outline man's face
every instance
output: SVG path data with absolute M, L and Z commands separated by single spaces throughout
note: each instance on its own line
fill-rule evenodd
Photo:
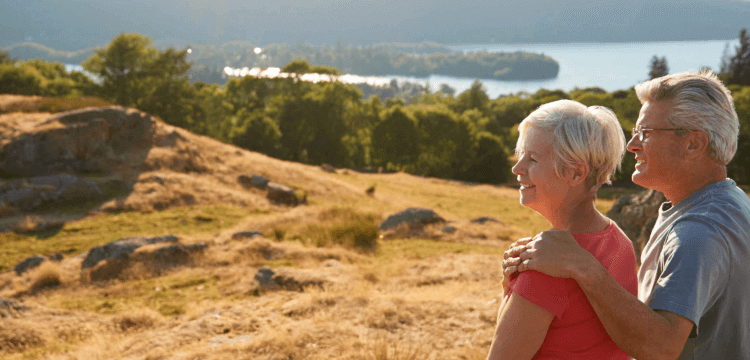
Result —
M 633 182 L 644 187 L 661 191 L 664 187 L 674 183 L 677 179 L 673 179 L 679 173 L 674 171 L 682 158 L 683 146 L 683 138 L 676 135 L 674 131 L 667 130 L 665 131 L 645 131 L 643 142 L 636 135 L 627 143 L 627 150 L 635 154 L 636 164 L 632 178 Z M 642 128 L 655 129 L 673 128 L 668 120 L 672 105 L 670 102 L 645 102 L 642 107 L 636 125 Z

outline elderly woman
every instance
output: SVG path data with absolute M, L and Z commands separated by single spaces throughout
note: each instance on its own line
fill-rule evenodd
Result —
M 575 101 L 562 100 L 542 105 L 519 124 L 519 137 L 516 148 L 518 162 L 512 169 L 520 184 L 520 203 L 544 216 L 551 224 L 553 229 L 572 232 L 579 245 L 591 253 L 601 262 L 623 287 L 635 295 L 637 291 L 636 262 L 632 244 L 617 225 L 598 211 L 594 203 L 597 189 L 605 183 L 610 183 L 611 178 L 619 167 L 625 150 L 625 138 L 615 115 L 611 110 L 599 106 L 587 107 Z M 511 277 L 498 314 L 497 326 L 488 359 L 630 359 L 609 337 L 583 292 L 574 280 L 556 278 L 534 271 L 526 271 Z

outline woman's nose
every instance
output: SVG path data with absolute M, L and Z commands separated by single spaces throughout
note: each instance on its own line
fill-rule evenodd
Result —
M 512 173 L 515 175 L 521 175 L 522 171 L 521 166 L 521 161 L 519 160 L 512 168 Z

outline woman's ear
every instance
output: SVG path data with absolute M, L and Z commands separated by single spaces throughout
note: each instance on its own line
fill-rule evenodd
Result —
M 587 165 L 583 163 L 579 163 L 569 170 L 571 171 L 570 184 L 573 187 L 586 182 L 589 174 L 589 169 Z

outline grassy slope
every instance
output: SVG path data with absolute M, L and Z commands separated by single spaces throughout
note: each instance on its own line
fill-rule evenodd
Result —
M 0 357 L 10 359 L 131 359 L 293 359 L 484 359 L 491 339 L 500 293 L 502 253 L 511 241 L 547 229 L 550 225 L 540 216 L 518 204 L 518 192 L 510 187 L 466 184 L 403 174 L 361 174 L 346 170 L 331 175 L 315 167 L 279 161 L 187 133 L 180 132 L 202 151 L 201 156 L 209 160 L 205 173 L 187 176 L 174 169 L 161 169 L 159 174 L 175 186 L 166 190 L 146 181 L 153 173 L 139 174 L 133 191 L 122 200 L 136 211 L 127 212 L 79 214 L 82 218 L 45 233 L 0 233 L 0 269 L 8 270 L 26 256 L 64 252 L 66 259 L 58 265 L 50 264 L 20 276 L 7 272 L 0 274 L 0 297 L 13 297 L 28 309 L 12 313 L 0 323 Z M 204 255 L 186 266 L 155 272 L 136 266 L 115 280 L 91 283 L 80 272 L 81 258 L 74 256 L 94 246 L 127 236 L 157 236 L 174 233 L 184 243 L 205 242 L 211 245 Z M 352 246 L 348 237 L 370 233 L 384 217 L 408 207 L 430 207 L 458 230 L 447 235 L 439 225 L 385 232 L 374 250 L 364 251 Z M 254 190 L 246 190 L 234 184 L 237 176 L 250 170 L 282 183 L 299 187 L 308 194 L 308 204 L 294 208 L 273 206 Z M 321 285 L 300 289 L 260 289 L 253 276 L 263 265 L 300 282 L 307 280 Z M 192 206 L 175 205 L 163 211 L 153 211 L 153 199 L 169 197 L 179 190 L 199 195 Z M 253 239 L 231 239 L 236 231 L 260 230 L 265 236 Z M 604 212 L 614 203 L 609 189 L 596 204 Z M 178 155 L 162 148 L 149 154 L 164 162 Z M 50 279 L 59 279 L 62 284 L 36 292 L 28 290 Z M 474 224 L 469 220 L 482 216 L 496 217 L 501 223 Z M 375 185 L 374 196 L 365 196 L 365 188 Z M 172 128 L 162 127 L 158 131 L 168 133 Z

